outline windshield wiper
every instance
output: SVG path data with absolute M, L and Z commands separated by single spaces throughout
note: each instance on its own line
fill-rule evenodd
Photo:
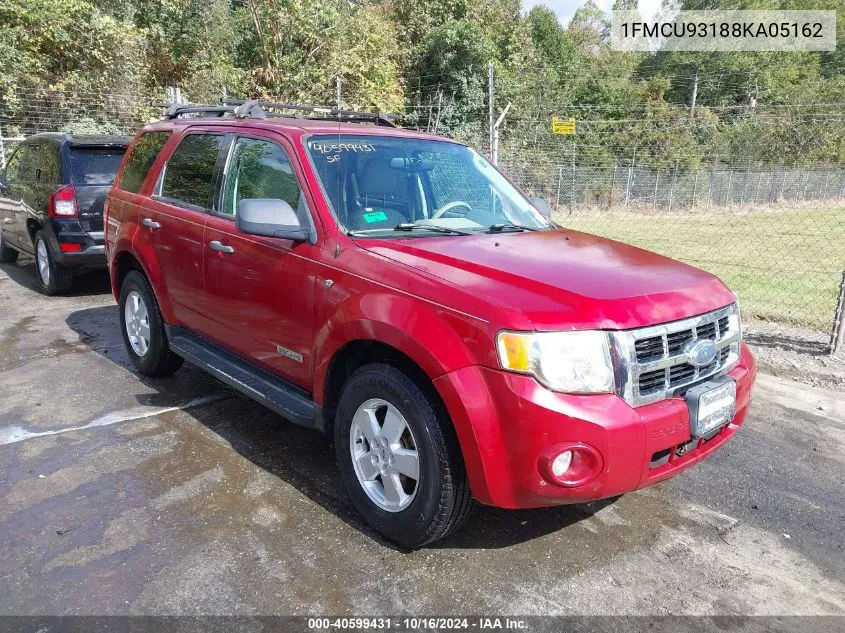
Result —
M 445 226 L 414 223 L 400 223 L 392 230 L 397 231 L 431 230 L 431 231 L 450 234 L 467 235 L 473 235 L 474 232 Z
M 488 233 L 516 231 L 520 232 L 523 231 L 536 231 L 541 229 L 512 223 L 498 223 L 490 226 L 487 230 Z
M 416 230 L 426 230 L 434 232 L 457 235 L 472 235 L 476 233 L 468 231 L 436 225 L 428 225 L 413 223 L 401 223 L 392 228 L 363 229 L 359 230 L 348 230 L 347 234 L 351 236 L 365 236 L 376 233 L 404 231 L 408 232 Z

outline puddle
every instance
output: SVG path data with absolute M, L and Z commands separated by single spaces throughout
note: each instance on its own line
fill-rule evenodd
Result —
M 138 407 L 124 411 L 108 413 L 82 425 L 45 431 L 31 431 L 20 425 L 11 425 L 0 427 L 0 445 L 13 444 L 33 438 L 56 435 L 93 428 L 108 426 L 124 422 L 142 419 L 178 410 L 182 410 L 214 402 L 225 398 L 229 394 L 213 394 L 194 399 L 184 404 L 175 406 L 151 408 L 147 407 Z

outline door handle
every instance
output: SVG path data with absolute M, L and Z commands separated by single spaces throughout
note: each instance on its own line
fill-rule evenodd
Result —
M 231 254 L 235 252 L 234 248 L 230 246 L 222 244 L 220 241 L 214 240 L 209 242 L 209 246 L 211 249 L 222 253 Z
M 154 230 L 160 229 L 161 225 L 159 222 L 155 221 L 150 218 L 145 218 L 141 221 L 143 225 Z
M 14 222 L 15 221 L 11 218 L 9 218 L 7 217 L 3 219 L 3 222 L 6 224 L 13 224 Z

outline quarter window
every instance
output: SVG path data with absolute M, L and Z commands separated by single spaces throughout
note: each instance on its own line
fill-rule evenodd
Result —
M 23 145 L 16 151 L 9 163 L 7 169 L 7 178 L 11 181 L 16 181 L 26 183 L 37 182 L 37 176 L 40 176 L 40 144 L 33 142 Z
M 135 143 L 122 173 L 119 185 L 120 189 L 134 193 L 139 191 L 153 163 L 171 134 L 167 132 L 150 132 L 142 135 Z
M 26 146 L 22 146 L 13 153 L 7 164 L 5 174 L 5 179 L 9 182 L 13 182 L 22 180 L 21 165 L 22 167 L 22 158 L 26 150 Z
M 38 145 L 38 164 L 36 174 L 38 182 L 45 185 L 59 184 L 63 182 L 63 178 L 61 157 L 58 144 L 48 141 Z
M 224 136 L 219 134 L 190 134 L 183 139 L 168 161 L 161 186 L 161 197 L 205 209 L 211 209 L 213 205 L 214 187 L 213 177 L 220 150 L 223 144 Z
M 236 215 L 238 202 L 243 199 L 258 198 L 282 199 L 295 209 L 303 222 L 304 198 L 284 148 L 273 142 L 249 138 L 238 138 L 233 148 L 224 193 L 221 213 L 232 217 Z

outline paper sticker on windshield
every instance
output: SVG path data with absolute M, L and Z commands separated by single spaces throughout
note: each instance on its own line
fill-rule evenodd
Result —
M 389 220 L 387 216 L 383 211 L 379 211 L 375 212 L 364 213 L 363 216 L 365 222 L 370 223 L 380 222 Z

